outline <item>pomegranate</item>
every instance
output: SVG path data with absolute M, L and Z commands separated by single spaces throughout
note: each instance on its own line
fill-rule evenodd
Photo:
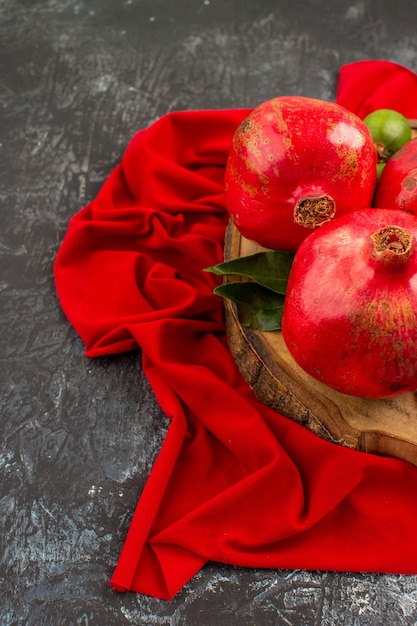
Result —
M 343 393 L 361 397 L 382 398 L 417 389 L 417 256 L 416 252 L 417 218 L 403 211 L 370 208 L 335 219 L 310 235 L 299 247 L 290 273 L 284 307 L 282 325 L 283 336 L 289 351 L 300 366 L 310 375 Z
M 408 142 L 393 155 L 387 162 L 382 173 L 375 197 L 374 206 L 382 208 L 394 208 L 404 210 L 411 213 L 417 214 L 417 137 Z
M 236 130 L 225 172 L 225 193 L 226 207 L 240 233 L 246 237 L 268 248 L 295 251 L 303 240 L 315 229 L 336 216 L 371 206 L 375 191 L 377 172 L 377 153 L 369 130 L 361 119 L 338 104 L 310 98 L 293 96 L 282 96 L 268 101 L 255 108 Z

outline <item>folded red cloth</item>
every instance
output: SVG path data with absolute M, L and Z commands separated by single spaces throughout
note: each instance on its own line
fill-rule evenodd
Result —
M 382 108 L 394 109 L 408 118 L 413 119 L 417 117 L 417 105 L 416 101 L 417 79 L 416 74 L 406 67 L 389 61 L 358 61 L 358 62 L 342 66 L 339 75 L 336 101 L 363 118 L 373 111 Z
M 250 110 L 172 112 L 134 136 L 121 161 L 108 178 L 96 199 L 72 218 L 55 263 L 56 288 L 63 310 L 85 343 L 87 356 L 94 357 L 141 347 L 143 369 L 162 408 L 171 421 L 167 435 L 138 505 L 110 585 L 120 591 L 132 590 L 168 600 L 209 560 L 242 566 L 401 573 L 417 573 L 417 468 L 403 461 L 361 453 L 326 442 L 304 428 L 259 403 L 239 373 L 225 338 L 222 301 L 211 292 L 218 279 L 202 269 L 222 260 L 224 235 L 227 222 L 223 193 L 224 168 L 234 130 Z M 389 107 L 401 110 L 411 117 L 417 117 L 417 76 L 407 69 L 386 61 L 364 61 L 341 67 L 337 101 L 363 116 L 373 108 Z

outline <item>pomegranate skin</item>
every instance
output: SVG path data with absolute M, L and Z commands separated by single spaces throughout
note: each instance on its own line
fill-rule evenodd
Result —
M 295 361 L 310 375 L 338 391 L 350 395 L 368 398 L 384 398 L 415 390 L 417 386 L 417 256 L 416 252 L 417 222 L 415 217 L 403 211 L 371 208 L 333 220 L 309 236 L 298 248 L 290 274 L 283 312 L 282 331 L 284 340 Z
M 236 130 L 225 172 L 225 195 L 226 207 L 240 233 L 267 248 L 294 251 L 311 232 L 334 217 L 371 206 L 376 187 L 377 171 L 377 155 L 370 132 L 361 119 L 338 104 L 310 98 L 294 96 L 283 96 L 268 101 L 255 108 Z
M 392 156 L 386 163 L 382 173 L 375 197 L 374 207 L 404 210 L 410 213 L 417 214 L 417 138 L 409 141 Z

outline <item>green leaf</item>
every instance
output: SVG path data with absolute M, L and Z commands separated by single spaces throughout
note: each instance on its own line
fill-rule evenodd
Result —
M 266 331 L 281 330 L 282 317 L 282 313 L 284 302 L 284 295 L 276 293 L 262 286 L 255 283 L 245 282 L 233 282 L 222 284 L 214 289 L 214 293 L 224 298 L 231 300 L 236 304 L 239 321 L 242 325 L 255 330 Z
M 234 275 L 241 276 L 252 279 L 257 283 L 279 294 L 285 294 L 288 278 L 294 257 L 294 253 L 285 251 L 270 251 L 256 253 L 252 255 L 236 258 L 205 269 L 205 271 L 221 275 Z

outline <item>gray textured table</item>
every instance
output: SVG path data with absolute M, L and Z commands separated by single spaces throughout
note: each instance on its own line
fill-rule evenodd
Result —
M 94 360 L 85 359 L 81 342 L 57 306 L 51 266 L 70 217 L 94 196 L 135 132 L 170 110 L 251 106 L 279 94 L 299 94 L 333 100 L 338 69 L 344 63 L 367 58 L 388 58 L 417 70 L 417 6 L 413 0 L 356 0 L 256 0 L 0 0 L 0 157 L 1 161 L 0 266 L 1 345 L 0 532 L 0 624 L 6 626 L 115 626 L 120 624 L 236 626 L 248 625 L 349 626 L 417 624 L 417 577 L 242 569 L 210 563 L 169 603 L 133 594 L 118 595 L 107 586 L 139 496 L 164 437 L 167 424 L 142 373 L 139 353 Z

